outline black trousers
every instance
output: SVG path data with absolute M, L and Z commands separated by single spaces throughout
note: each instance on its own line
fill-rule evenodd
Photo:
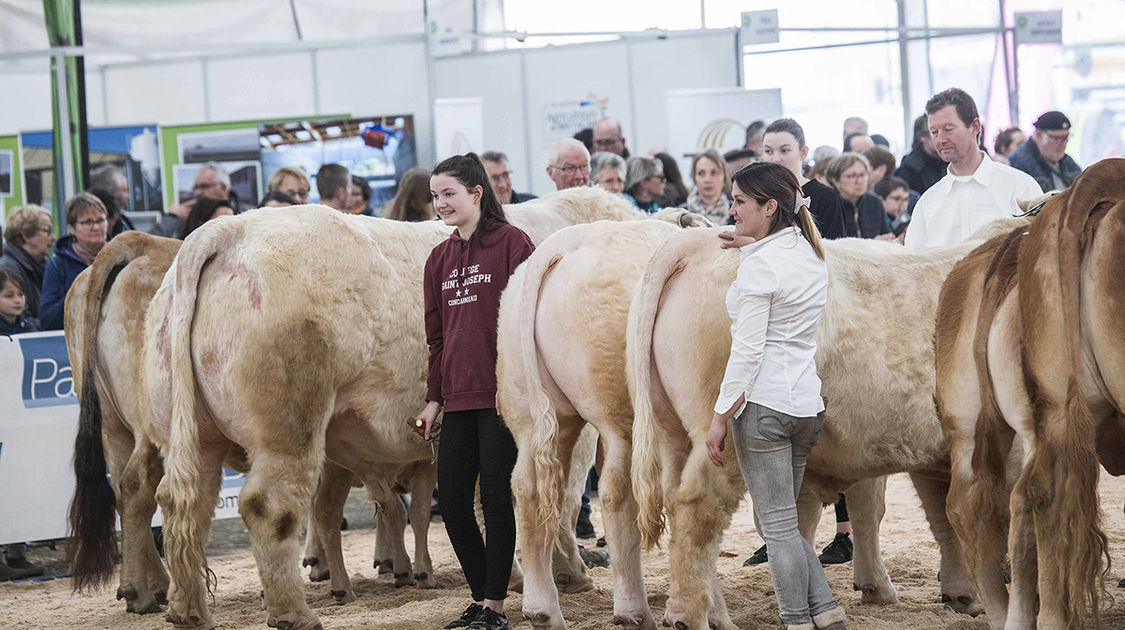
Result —
M 517 454 L 517 447 L 509 430 L 503 424 L 495 408 L 446 412 L 442 424 L 438 465 L 438 486 L 440 507 L 447 533 L 470 587 L 474 602 L 486 599 L 502 600 L 506 598 L 516 540 L 515 519 L 512 500 L 511 477 Z M 474 513 L 475 488 L 479 477 L 486 536 L 482 537 Z

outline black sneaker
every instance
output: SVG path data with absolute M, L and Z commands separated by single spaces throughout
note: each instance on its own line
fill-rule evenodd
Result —
M 508 618 L 504 614 L 497 613 L 490 608 L 485 607 L 468 627 L 475 630 L 479 629 L 486 630 L 510 630 Z
M 594 527 L 589 519 L 580 519 L 576 522 L 576 536 L 580 539 L 593 539 L 597 537 Z
M 848 533 L 841 532 L 836 534 L 832 542 L 824 548 L 819 557 L 820 563 L 825 565 L 836 564 L 843 564 L 851 561 L 853 556 L 853 544 Z
M 469 627 L 472 622 L 478 617 L 484 608 L 480 605 L 474 602 L 469 605 L 458 619 L 451 622 L 443 627 L 443 630 L 448 630 L 458 628 L 464 628 Z
M 768 557 L 767 546 L 763 545 L 758 549 L 744 562 L 743 566 L 752 566 L 768 562 Z

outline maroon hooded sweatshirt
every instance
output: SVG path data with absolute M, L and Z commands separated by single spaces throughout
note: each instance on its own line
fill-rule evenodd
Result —
M 503 223 L 492 230 L 493 226 L 479 226 L 467 242 L 454 230 L 450 237 L 434 248 L 426 262 L 424 276 L 425 326 L 430 353 L 427 400 L 442 402 L 446 412 L 495 408 L 498 313 L 501 294 L 515 268 L 532 254 L 534 247 L 530 239 L 521 229 Z

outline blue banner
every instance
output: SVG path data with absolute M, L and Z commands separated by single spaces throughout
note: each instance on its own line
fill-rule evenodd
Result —
M 22 397 L 24 408 L 30 408 L 67 405 L 76 405 L 77 401 L 72 373 L 64 337 L 60 335 L 46 336 L 18 337 L 23 359 Z

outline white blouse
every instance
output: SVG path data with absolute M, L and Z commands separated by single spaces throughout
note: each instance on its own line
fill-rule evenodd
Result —
M 828 277 L 825 262 L 819 259 L 797 227 L 789 227 L 741 248 L 738 273 L 726 296 L 726 307 L 731 320 L 732 348 L 714 412 L 725 414 L 744 393 L 746 400 L 795 417 L 812 417 L 824 410 L 815 363 L 816 330 L 826 299 Z

